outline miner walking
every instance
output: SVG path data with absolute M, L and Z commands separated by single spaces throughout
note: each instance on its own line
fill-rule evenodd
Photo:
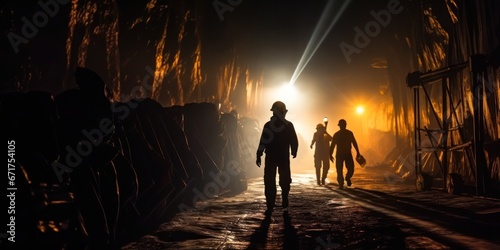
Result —
M 265 151 L 264 177 L 265 193 L 266 198 L 267 212 L 271 212 L 275 204 L 276 196 L 276 173 L 279 172 L 279 184 L 281 188 L 282 200 L 282 207 L 287 208 L 289 204 L 288 195 L 289 195 L 291 179 L 290 160 L 290 152 L 293 158 L 297 157 L 298 143 L 297 136 L 292 122 L 285 119 L 287 111 L 285 104 L 280 101 L 276 101 L 272 106 L 271 110 L 273 114 L 269 121 L 265 124 L 263 128 L 257 153 L 256 163 L 260 168 L 261 162 L 261 157 Z
M 333 152 L 336 146 L 337 147 L 336 156 L 336 161 L 337 179 L 340 189 L 343 189 L 344 182 L 343 171 L 343 165 L 345 161 L 347 172 L 345 178 L 348 187 L 352 185 L 351 179 L 354 173 L 354 161 L 351 152 L 351 145 L 353 146 L 357 153 L 356 157 L 361 157 L 357 143 L 353 133 L 349 130 L 346 129 L 347 123 L 344 119 L 340 119 L 338 123 L 340 130 L 336 132 L 333 136 L 332 142 L 330 146 L 330 158 L 333 162 Z
M 325 185 L 325 180 L 327 176 L 330 166 L 329 157 L 329 146 L 331 139 L 332 141 L 332 136 L 326 131 L 326 127 L 320 123 L 316 127 L 316 131 L 313 136 L 310 147 L 312 149 L 315 143 L 316 144 L 314 154 L 314 165 L 316 172 L 317 185 Z M 321 174 L 321 169 L 323 170 Z

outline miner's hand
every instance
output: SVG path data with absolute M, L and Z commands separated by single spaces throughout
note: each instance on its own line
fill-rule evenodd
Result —
M 256 164 L 260 169 L 261 163 L 261 158 L 259 157 L 258 156 L 256 160 Z

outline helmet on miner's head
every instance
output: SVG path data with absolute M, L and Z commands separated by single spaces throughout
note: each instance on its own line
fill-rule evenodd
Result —
M 318 123 L 316 127 L 316 129 L 323 129 L 324 127 L 324 125 L 320 123 Z
M 338 123 L 338 126 L 346 126 L 347 124 L 346 120 L 342 119 L 340 119 Z
M 287 112 L 286 106 L 283 102 L 279 101 L 275 101 L 277 102 L 274 102 L 271 108 L 271 111 L 277 111 L 283 115 Z

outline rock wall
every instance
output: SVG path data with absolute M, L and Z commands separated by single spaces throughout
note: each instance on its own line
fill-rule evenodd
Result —
M 89 246 L 93 249 L 117 248 L 131 238 L 145 232 L 166 221 L 177 212 L 187 209 L 197 209 L 199 201 L 212 198 L 227 192 L 240 192 L 246 189 L 246 166 L 249 155 L 241 152 L 245 138 L 244 130 L 237 117 L 231 114 L 221 114 L 214 103 L 192 103 L 181 106 L 164 107 L 150 99 L 138 99 L 127 102 L 111 102 L 99 91 L 90 91 L 80 88 L 68 90 L 56 96 L 46 92 L 8 93 L 1 95 L 1 115 L 6 127 L 2 132 L 5 137 L 16 142 L 16 172 L 18 192 L 18 218 L 17 242 L 42 244 L 50 249 L 64 248 L 77 249 Z

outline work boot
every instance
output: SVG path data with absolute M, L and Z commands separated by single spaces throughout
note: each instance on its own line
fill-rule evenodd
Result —
M 352 184 L 350 178 L 346 178 L 346 180 L 347 186 L 351 186 Z

